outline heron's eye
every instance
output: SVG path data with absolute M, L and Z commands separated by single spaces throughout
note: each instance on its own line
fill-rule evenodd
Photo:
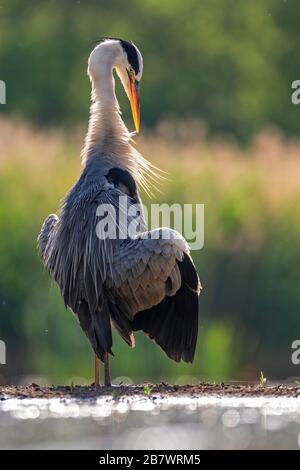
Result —
M 133 70 L 132 66 L 129 66 L 128 70 L 127 68 L 128 74 L 130 77 L 131 77 L 135 75 L 134 68 Z

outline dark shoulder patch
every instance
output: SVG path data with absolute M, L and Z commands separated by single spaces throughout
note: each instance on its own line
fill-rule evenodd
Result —
M 110 169 L 107 175 L 106 176 L 109 182 L 110 182 L 116 186 L 117 188 L 120 183 L 124 185 L 128 188 L 129 194 L 133 199 L 135 195 L 137 190 L 137 186 L 134 179 L 131 174 L 127 171 L 117 167 L 114 168 Z

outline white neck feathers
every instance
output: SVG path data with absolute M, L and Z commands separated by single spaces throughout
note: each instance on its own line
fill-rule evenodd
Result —
M 136 181 L 147 189 L 148 185 L 146 175 L 154 178 L 154 171 L 149 162 L 140 155 L 132 145 L 132 134 L 129 132 L 122 119 L 119 106 L 115 92 L 115 83 L 113 73 L 115 67 L 124 86 L 124 55 L 120 44 L 116 41 L 106 41 L 96 47 L 89 57 L 88 74 L 92 84 L 92 103 L 90 109 L 90 115 L 88 129 L 82 154 L 82 161 L 85 168 L 89 165 L 100 167 L 104 175 L 109 169 L 116 166 L 123 168 L 131 172 Z

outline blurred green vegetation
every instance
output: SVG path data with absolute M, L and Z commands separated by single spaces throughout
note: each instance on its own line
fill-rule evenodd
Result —
M 18 0 L 2 0 L 0 11 L 0 77 L 7 82 L 7 104 L 5 112 L 24 116 L 38 123 L 66 124 L 87 119 L 89 85 L 85 70 L 88 56 L 97 38 L 104 36 L 124 37 L 137 43 L 144 56 L 145 71 L 142 86 L 142 109 L 143 123 L 152 126 L 163 117 L 197 117 L 205 122 L 210 133 L 230 133 L 243 142 L 248 140 L 267 122 L 275 123 L 291 135 L 300 131 L 300 121 L 297 107 L 291 104 L 291 82 L 300 77 L 299 47 L 300 35 L 297 18 L 300 14 L 300 3 L 296 0 L 188 0 L 184 1 L 172 0 L 129 0 L 125 2 L 121 0 L 44 0 L 29 2 Z M 125 110 L 128 118 L 128 105 Z M 122 92 L 121 99 L 125 103 Z
M 177 364 L 165 357 L 161 350 L 141 334 L 137 334 L 137 348 L 132 352 L 120 338 L 115 338 L 112 365 L 113 377 L 128 376 L 135 380 L 200 380 L 258 379 L 262 369 L 266 377 L 283 378 L 300 373 L 291 363 L 291 344 L 300 331 L 299 248 L 300 222 L 300 144 L 297 138 L 300 128 L 299 107 L 291 105 L 291 82 L 300 78 L 299 46 L 300 36 L 298 22 L 300 3 L 295 0 L 186 0 L 100 1 L 52 0 L 29 2 L 18 0 L 0 0 L 0 78 L 7 84 L 7 104 L 0 107 L 0 256 L 0 338 L 7 342 L 7 366 L 0 366 L 0 380 L 11 380 L 20 375 L 39 374 L 54 382 L 63 382 L 76 376 L 89 381 L 93 374 L 93 356 L 88 343 L 70 312 L 65 312 L 57 287 L 52 285 L 37 256 L 35 240 L 45 215 L 57 211 L 58 202 L 81 174 L 79 155 L 88 114 L 90 87 L 85 71 L 89 53 L 97 38 L 105 35 L 122 37 L 134 41 L 142 51 L 144 59 L 144 75 L 142 85 L 142 122 L 145 130 L 138 140 L 138 147 L 146 157 L 171 175 L 155 202 L 205 203 L 205 245 L 203 250 L 193 253 L 204 287 L 201 303 L 201 321 L 196 357 L 193 365 Z M 118 84 L 118 95 L 125 118 L 132 125 L 125 95 Z
M 205 244 L 203 249 L 192 253 L 203 283 L 200 312 L 201 320 L 196 358 L 192 365 L 177 364 L 168 359 L 161 350 L 141 334 L 137 334 L 136 349 L 132 351 L 119 337 L 115 337 L 112 362 L 113 377 L 127 376 L 134 380 L 200 380 L 258 379 L 262 369 L 268 378 L 298 375 L 290 360 L 291 344 L 300 328 L 299 253 L 300 219 L 300 143 L 296 141 L 287 142 L 277 131 L 259 133 L 246 152 L 219 141 L 207 143 L 199 138 L 199 133 L 182 138 L 185 133 L 174 124 L 169 124 L 165 129 L 138 139 L 138 145 L 145 156 L 152 156 L 151 161 L 169 172 L 169 176 L 155 202 L 205 203 Z M 8 364 L 1 367 L 0 374 L 10 377 L 26 374 L 39 374 L 55 382 L 64 382 L 75 376 L 89 380 L 93 374 L 93 356 L 87 341 L 71 312 L 65 312 L 58 290 L 50 281 L 37 256 L 35 241 L 42 222 L 46 215 L 57 210 L 58 202 L 80 174 L 80 145 L 83 136 L 81 132 L 67 133 L 33 129 L 21 123 L 1 120 L 0 125 L 0 189 L 2 203 L 0 207 L 0 337 L 7 342 Z M 148 205 L 150 201 L 144 194 L 144 200 Z

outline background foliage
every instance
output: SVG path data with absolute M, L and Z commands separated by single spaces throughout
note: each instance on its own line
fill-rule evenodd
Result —
M 96 39 L 107 35 L 127 38 L 137 43 L 145 57 L 145 75 L 143 81 L 143 124 L 153 125 L 165 116 L 196 117 L 205 122 L 210 132 L 230 133 L 244 142 L 267 122 L 274 122 L 290 134 L 296 134 L 300 128 L 297 109 L 290 105 L 291 83 L 300 76 L 299 47 L 300 34 L 298 24 L 300 5 L 297 0 L 206 0 L 166 0 L 162 2 L 158 0 L 100 0 L 53 0 L 26 2 L 19 0 L 1 0 L 0 19 L 0 77 L 9 84 L 7 112 L 22 115 L 38 123 L 65 124 L 87 118 L 89 85 L 85 72 L 87 57 Z
M 51 285 L 36 254 L 35 239 L 45 215 L 57 210 L 58 202 L 80 174 L 80 151 L 88 114 L 89 84 L 85 73 L 87 57 L 97 36 L 114 35 L 133 40 L 143 52 L 145 69 L 142 85 L 142 110 L 143 132 L 136 142 L 144 155 L 171 175 L 155 202 L 205 202 L 205 245 L 203 250 L 193 253 L 204 287 L 201 303 L 201 325 L 196 358 L 193 365 L 179 365 L 167 359 L 159 349 L 140 334 L 137 338 L 137 349 L 132 351 L 116 337 L 112 363 L 113 377 L 128 376 L 133 379 L 191 381 L 206 378 L 212 380 L 257 380 L 261 369 L 266 377 L 280 378 L 299 375 L 299 369 L 291 364 L 291 343 L 300 333 L 299 247 L 300 213 L 299 107 L 291 105 L 291 81 L 300 78 L 298 13 L 300 5 L 296 0 L 255 0 L 248 2 L 241 0 L 172 0 L 87 1 L 55 0 L 28 2 L 1 0 L 0 5 L 0 79 L 7 83 L 7 105 L 0 107 L 0 304 L 0 338 L 7 342 L 7 366 L 0 366 L 0 381 L 14 380 L 21 375 L 39 374 L 53 382 L 90 380 L 93 373 L 93 357 L 86 339 L 70 313 L 65 311 L 56 287 Z M 119 86 L 118 95 L 130 128 L 129 107 Z

